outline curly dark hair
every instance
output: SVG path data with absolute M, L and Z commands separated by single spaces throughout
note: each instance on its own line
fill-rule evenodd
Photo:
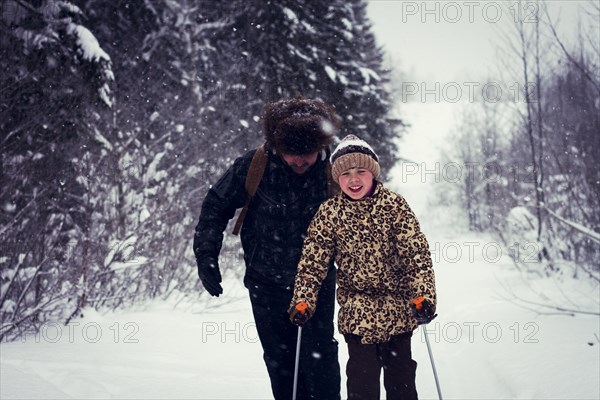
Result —
M 265 105 L 263 115 L 265 140 L 270 147 L 281 153 L 299 155 L 309 154 L 323 150 L 331 144 L 336 133 L 340 126 L 340 118 L 336 115 L 333 107 L 319 99 L 308 99 L 301 97 L 279 100 Z

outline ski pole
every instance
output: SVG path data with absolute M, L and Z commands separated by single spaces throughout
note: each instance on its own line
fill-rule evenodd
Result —
M 293 389 L 293 393 L 292 400 L 296 400 L 299 369 L 300 351 L 301 342 L 302 326 L 299 326 L 298 329 L 297 341 L 295 363 L 294 372 Z M 302 314 L 305 314 L 306 310 L 308 306 L 305 302 L 301 302 L 296 305 L 296 310 Z
M 443 400 L 440 387 L 439 381 L 435 364 L 428 336 L 427 330 L 425 326 L 427 324 L 423 324 L 422 328 L 424 335 L 427 347 L 430 360 L 432 367 L 439 400 Z M 421 310 L 423 306 L 422 304 L 424 300 L 423 296 L 415 299 L 414 298 L 413 302 L 417 310 Z

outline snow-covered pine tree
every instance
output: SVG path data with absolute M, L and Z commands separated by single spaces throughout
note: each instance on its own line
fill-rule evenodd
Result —
M 222 11 L 216 3 L 185 1 L 145 1 L 138 7 L 124 7 L 117 3 L 88 0 L 85 7 L 102 40 L 108 43 L 108 51 L 115 53 L 113 61 L 119 84 L 119 108 L 114 120 L 107 120 L 103 133 L 110 151 L 100 151 L 96 155 L 104 179 L 96 184 L 112 195 L 101 200 L 105 212 L 100 215 L 99 226 L 111 227 L 104 230 L 96 262 L 99 281 L 90 286 L 97 301 L 87 305 L 114 307 L 170 293 L 173 289 L 190 292 L 197 282 L 193 265 L 186 257 L 188 242 L 183 239 L 191 231 L 203 194 L 218 172 L 211 158 L 206 155 L 222 135 L 215 115 L 223 108 L 222 99 L 211 84 L 219 80 L 220 72 L 215 66 L 216 50 L 213 45 L 214 36 L 224 29 L 227 22 L 221 19 Z M 128 250 L 124 253 L 115 250 L 124 246 Z
M 342 127 L 342 135 L 351 133 L 356 134 L 370 143 L 379 155 L 384 174 L 396 163 L 398 150 L 395 139 L 399 138 L 402 121 L 398 118 L 390 97 L 389 72 L 383 66 L 383 50 L 376 42 L 366 11 L 366 2 L 361 0 L 328 2 L 328 10 L 320 19 L 319 24 L 321 28 L 318 40 L 322 49 L 322 55 L 316 67 L 319 72 L 319 88 L 324 98 L 335 104 L 344 121 Z
M 290 1 L 271 2 L 238 0 L 230 2 L 146 0 L 136 3 L 91 0 L 55 1 L 6 0 L 2 4 L 2 88 L 5 100 L 1 105 L 2 150 L 3 206 L 7 212 L 2 217 L 3 243 L 14 243 L 3 262 L 1 307 L 17 313 L 5 321 L 14 321 L 20 311 L 34 312 L 25 316 L 39 315 L 38 309 L 24 306 L 44 303 L 44 293 L 69 294 L 76 304 L 61 305 L 68 316 L 85 306 L 114 307 L 177 290 L 192 292 L 197 282 L 187 236 L 192 230 L 204 194 L 236 156 L 262 142 L 261 112 L 265 102 L 291 96 L 319 97 L 335 105 L 344 121 L 344 133 L 357 133 L 374 144 L 385 168 L 390 166 L 395 150 L 392 144 L 394 120 L 389 119 L 384 70 L 381 66 L 381 51 L 375 44 L 364 12 L 365 2 Z M 18 271 L 41 264 L 50 280 Z M 16 277 L 32 277 L 26 291 L 14 292 Z M 57 260 L 52 271 L 48 258 Z M 81 23 L 83 13 L 88 30 Z
M 1 246 L 3 250 L 0 298 L 0 338 L 32 328 L 46 320 L 64 317 L 65 310 L 75 307 L 74 300 L 79 281 L 82 253 L 81 241 L 89 221 L 82 198 L 85 190 L 81 177 L 78 156 L 86 145 L 83 132 L 95 122 L 94 112 L 113 106 L 111 61 L 89 29 L 83 25 L 81 10 L 69 1 L 46 1 L 7 0 L 2 2 L 0 21 L 0 91 L 3 97 L 0 103 L 1 161 L 0 178 L 2 185 L 0 196 L 3 212 L 0 218 Z
M 396 148 L 394 140 L 397 135 L 396 128 L 402 123 L 392 113 L 387 84 L 388 76 L 382 65 L 382 49 L 376 45 L 366 13 L 366 1 L 300 1 L 285 0 L 269 3 L 258 1 L 237 1 L 233 7 L 234 27 L 229 38 L 224 37 L 228 51 L 220 53 L 226 58 L 233 54 L 232 87 L 239 89 L 232 100 L 239 117 L 233 118 L 232 127 L 226 131 L 232 133 L 232 140 L 246 134 L 237 124 L 240 118 L 247 122 L 255 139 L 245 141 L 253 146 L 260 142 L 260 125 L 257 117 L 265 102 L 289 96 L 302 95 L 308 97 L 318 97 L 334 105 L 343 120 L 342 133 L 354 133 L 371 142 L 380 156 L 384 170 L 390 168 L 395 160 Z

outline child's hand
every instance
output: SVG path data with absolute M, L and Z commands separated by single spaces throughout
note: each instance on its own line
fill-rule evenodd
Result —
M 303 326 L 311 317 L 308 307 L 307 302 L 302 301 L 297 303 L 295 307 L 289 309 L 288 312 L 290 316 L 290 319 L 293 324 L 297 326 Z
M 419 324 L 427 324 L 433 320 L 437 316 L 434 306 L 427 300 L 422 296 L 412 299 L 413 314 Z

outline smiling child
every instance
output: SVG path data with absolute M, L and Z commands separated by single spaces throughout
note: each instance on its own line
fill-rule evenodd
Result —
M 337 268 L 337 299 L 339 304 L 338 327 L 348 344 L 349 358 L 346 370 L 348 399 L 379 399 L 381 368 L 388 399 L 417 399 L 415 380 L 416 364 L 411 355 L 411 337 L 418 324 L 430 322 L 435 316 L 436 298 L 434 276 L 428 243 L 414 214 L 402 196 L 386 189 L 379 180 L 380 170 L 377 154 L 366 142 L 351 134 L 343 139 L 331 156 L 333 179 L 339 183 L 341 192 L 321 205 L 309 227 L 295 281 L 294 294 L 289 312 L 292 323 L 302 325 L 317 312 L 319 288 L 327 273 L 330 260 L 334 258 Z M 412 307 L 412 299 L 424 297 L 423 307 L 418 311 Z M 309 307 L 305 313 L 298 312 L 296 306 L 304 302 Z

